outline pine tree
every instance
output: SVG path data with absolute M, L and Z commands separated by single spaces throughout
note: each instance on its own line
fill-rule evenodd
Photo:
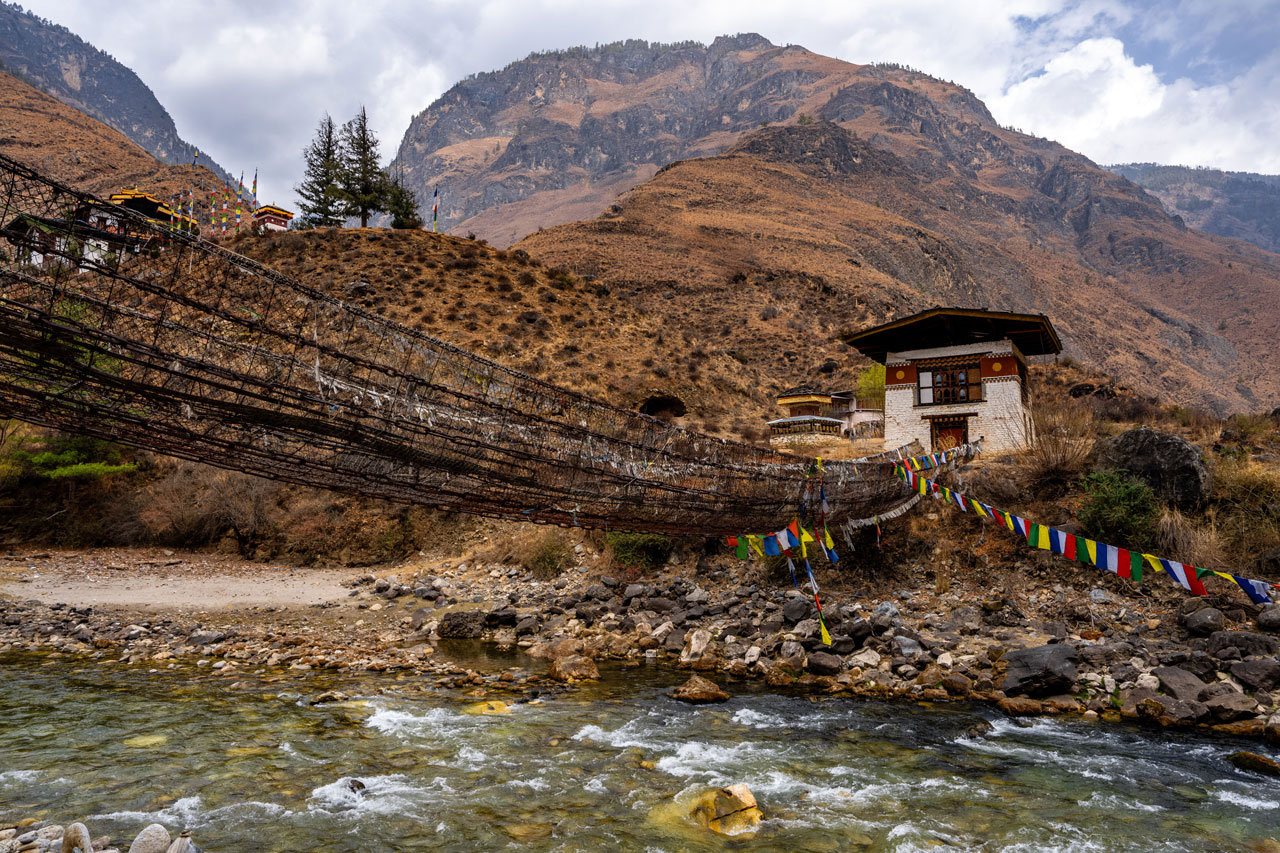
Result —
M 386 191 L 386 204 L 385 209 L 392 217 L 391 228 L 396 229 L 421 229 L 424 223 L 419 211 L 415 193 L 403 183 L 402 173 L 388 171 L 384 176 Z
M 329 115 L 325 114 L 320 122 L 314 139 L 304 151 L 305 168 L 303 182 L 294 188 L 301 201 L 301 213 L 300 220 L 303 227 L 317 227 L 341 225 L 345 218 L 345 205 L 339 187 L 339 180 L 342 169 L 342 154 L 336 126 Z
M 378 141 L 369 126 L 365 109 L 362 105 L 358 114 L 344 125 L 341 132 L 342 164 L 340 186 L 346 205 L 345 213 L 349 216 L 359 216 L 362 227 L 367 227 L 371 213 L 387 210 L 384 174 L 379 165 Z

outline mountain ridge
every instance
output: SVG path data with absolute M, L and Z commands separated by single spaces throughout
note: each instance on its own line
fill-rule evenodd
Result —
M 132 70 L 65 27 L 26 11 L 17 3 L 0 2 L 0 68 L 47 94 L 119 131 L 158 160 L 168 165 L 191 164 L 197 147 L 182 139 L 171 116 L 152 91 Z M 199 153 L 196 163 L 229 181 L 230 174 L 205 153 Z

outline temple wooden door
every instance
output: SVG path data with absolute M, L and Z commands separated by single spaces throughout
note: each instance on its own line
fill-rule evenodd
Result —
M 937 418 L 931 421 L 931 428 L 932 450 L 936 452 L 944 451 L 959 446 L 968 442 L 967 417 L 957 417 L 955 418 Z

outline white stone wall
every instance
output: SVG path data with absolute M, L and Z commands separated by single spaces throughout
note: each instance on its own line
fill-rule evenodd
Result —
M 970 442 L 985 436 L 984 451 L 998 453 L 1020 450 L 1028 446 L 1032 436 L 1029 413 L 1023 403 L 1020 380 L 1001 377 L 984 379 L 983 383 L 984 401 L 915 407 L 916 387 L 887 387 L 885 403 L 885 446 L 894 449 L 917 439 L 926 450 L 931 449 L 931 424 L 924 416 L 934 417 L 955 414 L 973 414 L 968 420 L 968 433 Z M 888 354 L 887 362 L 891 364 L 958 355 L 997 355 L 1018 354 L 1011 340 L 950 347 L 943 347 Z
M 969 433 L 971 441 L 985 435 L 984 451 L 995 453 L 1009 452 L 1024 449 L 1029 443 L 1028 427 L 1029 415 L 1022 402 L 1021 384 L 1018 380 L 1001 379 L 985 379 L 983 386 L 985 400 L 971 410 L 979 412 L 977 416 L 969 419 Z

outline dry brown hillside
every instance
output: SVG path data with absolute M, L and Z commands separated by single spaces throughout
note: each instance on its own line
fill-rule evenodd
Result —
M 617 298 L 697 336 L 709 359 L 741 358 L 766 386 L 775 388 L 796 376 L 831 383 L 818 372 L 836 330 L 868 325 L 938 304 L 1048 313 L 1063 334 L 1068 353 L 1170 402 L 1204 405 L 1221 411 L 1273 408 L 1280 396 L 1280 356 L 1270 344 L 1280 333 L 1280 258 L 1243 243 L 1187 230 L 1146 193 L 1057 146 L 1044 145 L 1034 188 L 998 160 L 963 175 L 925 149 L 903 142 L 900 155 L 832 122 L 758 130 L 724 155 L 674 163 L 626 194 L 597 219 L 539 231 L 516 245 L 554 265 L 563 265 L 608 286 Z
M 651 397 L 676 397 L 688 410 L 680 422 L 730 437 L 754 437 L 775 410 L 770 391 L 778 384 L 794 383 L 833 356 L 833 381 L 849 383 L 855 374 L 829 329 L 787 329 L 787 318 L 759 322 L 764 328 L 784 330 L 795 339 L 773 373 L 774 358 L 763 354 L 766 348 L 722 317 L 668 291 L 652 296 L 589 282 L 562 269 L 548 268 L 522 251 L 497 249 L 475 241 L 430 232 L 375 229 L 321 229 L 242 238 L 230 248 L 294 277 L 409 326 L 543 378 L 631 408 L 639 408 Z
M 165 166 L 117 131 L 89 116 L 37 90 L 13 76 L 0 72 L 0 153 L 20 161 L 68 185 L 104 196 L 125 188 L 137 187 L 164 199 L 181 190 L 197 189 L 197 196 L 223 184 L 203 166 Z

